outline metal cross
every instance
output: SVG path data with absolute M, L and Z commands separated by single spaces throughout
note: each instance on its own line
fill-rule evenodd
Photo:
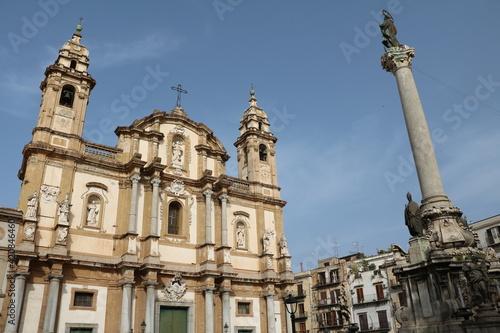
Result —
M 176 105 L 176 107 L 181 107 L 181 94 L 187 94 L 187 90 L 182 89 L 181 83 L 180 85 L 179 83 L 177 87 L 173 86 L 172 85 L 171 89 L 177 91 L 178 93 Z

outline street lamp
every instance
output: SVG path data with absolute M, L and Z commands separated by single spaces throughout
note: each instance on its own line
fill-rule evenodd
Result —
M 143 320 L 141 324 L 141 332 L 144 333 L 145 333 L 145 330 L 147 325 L 144 320 Z
M 228 322 L 225 323 L 223 329 L 224 327 L 224 333 L 228 333 L 229 331 L 229 327 L 227 323 Z
M 290 294 L 285 298 L 284 299 L 284 303 L 287 305 L 290 305 L 290 309 L 289 310 L 288 306 L 285 306 L 286 310 L 290 315 L 292 326 L 292 333 L 294 333 L 296 332 L 295 327 L 295 322 L 294 324 L 295 318 L 295 313 L 297 310 L 297 299 Z

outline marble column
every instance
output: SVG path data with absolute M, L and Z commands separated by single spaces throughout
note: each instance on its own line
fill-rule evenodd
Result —
M 146 302 L 146 307 L 145 318 L 146 328 L 145 333 L 154 333 L 155 322 L 154 319 L 155 297 L 155 289 L 156 283 L 148 283 L 146 286 L 146 292 L 147 297 Z
M 204 289 L 205 293 L 205 333 L 214 333 L 214 303 L 213 294 L 214 288 L 209 287 Z
M 122 299 L 121 320 L 120 333 L 130 333 L 131 329 L 131 314 L 132 292 L 132 282 L 124 282 L 122 288 Z
M 50 276 L 49 290 L 46 309 L 43 326 L 43 333 L 54 333 L 55 321 L 56 320 L 57 308 L 59 297 L 60 281 L 63 276 L 57 275 Z
M 205 195 L 206 199 L 206 215 L 205 219 L 206 221 L 205 228 L 205 232 L 206 236 L 205 239 L 205 243 L 213 243 L 212 236 L 212 219 L 211 221 L 212 213 L 212 201 L 211 197 L 213 193 L 212 191 L 207 189 L 202 193 Z
M 265 296 L 266 298 L 267 318 L 267 324 L 268 329 L 267 333 L 275 333 L 275 319 L 274 298 L 274 294 L 269 294 Z
M 138 183 L 140 179 L 140 175 L 139 174 L 135 174 L 130 177 L 130 179 L 132 182 L 132 189 L 130 206 L 129 221 L 129 233 L 133 233 L 133 234 L 137 233 L 137 217 L 138 195 Z
M 219 196 L 220 201 L 221 199 L 221 203 L 222 233 L 222 246 L 228 246 L 228 237 L 227 216 L 227 204 L 228 196 L 225 194 L 223 194 Z
M 227 322 L 227 324 L 229 328 L 228 333 L 231 333 L 231 319 L 230 298 L 230 290 L 226 290 L 222 291 L 222 323 L 223 327 Z
M 26 275 L 20 274 L 15 277 L 14 285 L 15 285 L 14 307 L 12 312 L 10 307 L 7 309 L 7 313 L 5 316 L 7 321 L 5 326 L 4 333 L 16 333 L 18 330 L 19 319 L 20 319 L 22 312 L 22 307 L 25 288 Z M 10 279 L 6 281 L 10 281 Z
M 150 225 L 151 223 L 150 235 L 158 236 L 158 220 L 159 198 L 159 186 L 161 182 L 160 178 L 158 177 L 154 177 L 151 181 L 152 187 L 153 185 L 152 198 L 151 216 Z
M 385 70 L 394 74 L 397 84 L 409 138 L 422 194 L 422 202 L 424 206 L 427 203 L 431 203 L 436 206 L 452 206 L 444 191 L 432 142 L 425 116 L 411 70 L 412 60 L 414 56 L 414 49 L 404 45 L 396 47 L 391 47 L 382 57 L 382 66 Z

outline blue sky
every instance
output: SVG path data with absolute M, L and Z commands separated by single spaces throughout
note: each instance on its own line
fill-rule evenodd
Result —
M 313 268 L 316 259 L 347 254 L 358 249 L 370 254 L 396 243 L 406 248 L 410 236 L 404 224 L 403 211 L 408 190 L 420 201 L 420 191 L 412 160 L 395 79 L 380 67 L 380 57 L 384 52 L 378 27 L 381 9 L 388 9 L 395 19 L 399 42 L 415 48 L 414 75 L 430 128 L 434 134 L 434 143 L 445 191 L 455 205 L 461 208 L 470 220 L 477 221 L 500 213 L 500 69 L 498 65 L 500 20 L 500 1 L 297 1 L 231 0 L 209 1 L 118 1 L 86 2 L 71 0 L 1 2 L 0 75 L 0 141 L 3 155 L 0 206 L 17 207 L 20 182 L 16 176 L 21 163 L 23 146 L 31 140 L 31 130 L 36 125 L 41 94 L 39 87 L 45 68 L 55 61 L 59 48 L 70 38 L 80 17 L 84 17 L 83 42 L 90 51 L 90 73 L 98 82 L 91 95 L 85 128 L 87 139 L 113 146 L 117 143 L 113 129 L 150 114 L 154 109 L 169 111 L 175 106 L 176 95 L 169 87 L 180 84 L 188 91 L 181 104 L 192 120 L 207 124 L 232 156 L 226 167 L 230 175 L 236 176 L 234 143 L 238 135 L 239 119 L 248 105 L 250 85 L 254 83 L 258 103 L 268 114 L 277 142 L 278 177 L 283 199 L 289 202 L 284 210 L 285 227 L 296 272 L 301 261 L 305 269 Z M 158 87 L 147 92 L 147 96 L 126 107 L 120 97 L 131 93 L 151 70 L 163 73 Z

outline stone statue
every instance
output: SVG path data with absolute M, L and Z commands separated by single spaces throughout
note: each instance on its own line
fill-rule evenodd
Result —
M 174 139 L 172 150 L 172 163 L 175 164 L 182 164 L 182 159 L 183 151 L 181 146 L 183 143 L 181 139 L 176 139 L 175 141 Z
M 269 230 L 265 230 L 262 241 L 263 241 L 263 254 L 270 253 L 270 250 L 271 240 L 274 235 L 274 232 Z
M 477 306 L 484 303 L 490 303 L 489 285 L 489 281 L 486 264 L 483 262 L 479 263 L 478 257 L 473 255 L 471 263 L 463 264 L 462 268 L 464 272 L 466 278 L 472 295 L 472 305 Z
M 72 205 L 69 201 L 69 194 L 67 193 L 64 200 L 59 204 L 59 218 L 58 222 L 64 224 L 68 224 L 69 222 L 69 215 L 70 209 Z
M 37 191 L 34 191 L 34 193 L 28 197 L 28 205 L 27 210 L 25 215 L 25 219 L 36 220 L 38 207 L 38 200 Z
M 87 206 L 87 225 L 92 226 L 97 226 L 98 222 L 99 206 L 99 200 L 94 197 L 92 197 Z
M 291 255 L 289 253 L 287 241 L 284 234 L 283 234 L 281 238 L 280 239 L 280 245 L 281 255 L 283 256 L 287 256 Z
M 405 223 L 409 230 L 410 234 L 414 237 L 423 236 L 424 234 L 423 222 L 420 215 L 420 206 L 414 201 L 412 201 L 412 196 L 408 191 L 407 195 L 408 203 L 405 207 L 404 216 L 405 214 Z
M 24 233 L 25 235 L 25 239 L 31 241 L 35 240 L 34 239 L 36 228 L 36 227 L 35 223 L 30 223 L 26 225 Z
M 382 10 L 382 14 L 384 15 L 384 21 L 379 25 L 382 33 L 382 37 L 383 39 L 382 44 L 388 48 L 397 46 L 401 45 L 396 38 L 397 30 L 394 24 L 394 22 L 393 18 L 390 14 L 390 13 L 385 10 Z
M 246 247 L 245 246 L 245 243 L 246 235 L 244 226 L 240 223 L 237 227 L 237 233 L 236 231 L 237 237 L 237 247 L 242 248 Z

